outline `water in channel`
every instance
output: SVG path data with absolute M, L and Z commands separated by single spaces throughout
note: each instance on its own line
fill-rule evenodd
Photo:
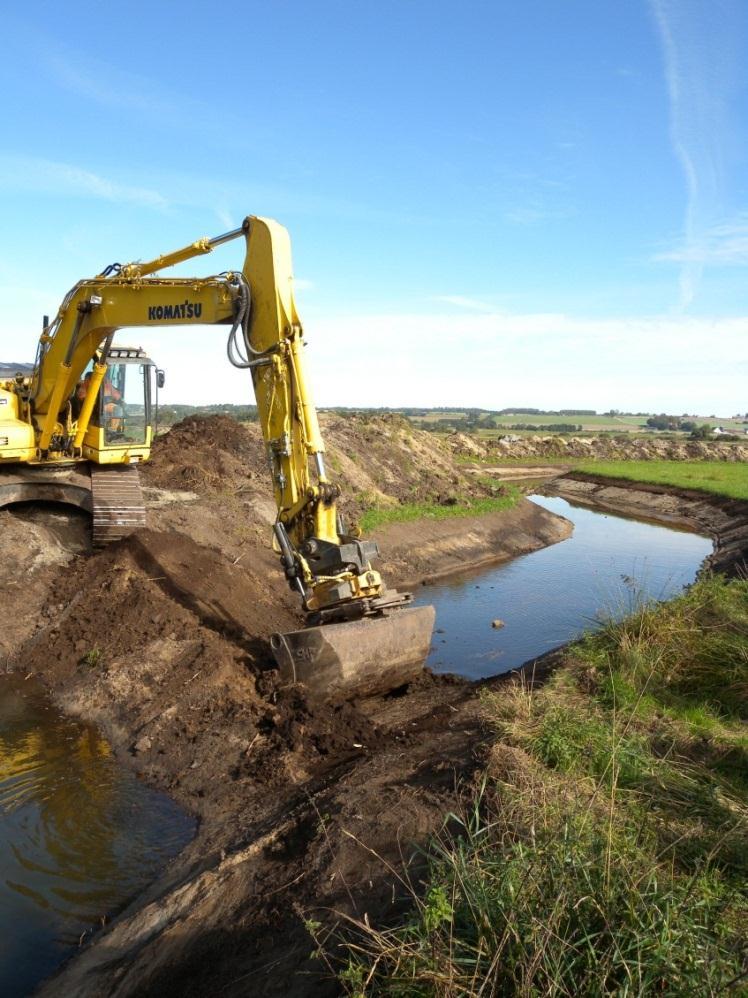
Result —
M 610 619 L 623 617 L 644 600 L 668 600 L 694 579 L 701 563 L 712 551 L 711 540 L 695 534 L 575 506 L 560 498 L 531 496 L 532 501 L 574 522 L 574 533 L 569 540 L 481 571 L 422 588 L 415 602 L 436 606 L 436 630 L 427 666 L 437 672 L 454 672 L 476 680 L 503 673 L 568 641 Z M 492 629 L 493 620 L 504 621 L 504 628 Z
M 165 795 L 149 788 L 115 760 L 108 744 L 94 727 L 61 715 L 40 686 L 17 675 L 1 675 L 0 680 L 0 994 L 5 998 L 25 997 L 69 955 L 92 930 L 146 886 L 194 834 L 195 821 Z

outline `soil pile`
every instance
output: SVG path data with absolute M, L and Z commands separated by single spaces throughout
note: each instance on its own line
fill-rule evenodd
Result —
M 100 722 L 117 751 L 150 780 L 167 789 L 200 817 L 210 816 L 209 837 L 226 840 L 226 828 L 220 829 L 220 816 L 232 814 L 231 837 L 243 826 L 249 801 L 275 787 L 282 789 L 326 768 L 329 760 L 357 754 L 353 746 L 375 748 L 379 735 L 369 719 L 349 703 L 336 707 L 310 700 L 303 688 L 281 682 L 267 642 L 272 631 L 294 629 L 302 624 L 296 600 L 252 569 L 232 565 L 218 552 L 197 544 L 184 534 L 145 530 L 88 559 L 77 559 L 53 584 L 40 629 L 19 653 L 24 669 L 41 674 L 57 691 L 64 707 Z
M 452 504 L 468 498 L 491 494 L 491 488 L 465 473 L 455 461 L 453 451 L 438 437 L 414 428 L 405 418 L 392 414 L 374 416 L 365 414 L 342 418 L 327 413 L 322 421 L 327 450 L 327 464 L 330 475 L 343 489 L 343 511 L 354 518 L 371 505 L 394 505 L 400 503 L 425 503 Z
M 144 466 L 146 480 L 150 485 L 165 489 L 186 489 L 203 493 L 213 490 L 240 490 L 259 474 L 265 475 L 262 484 L 269 489 L 269 477 L 264 447 L 259 434 L 255 434 L 229 416 L 213 415 L 205 417 L 191 414 L 154 442 L 150 464 Z
M 453 504 L 469 498 L 494 494 L 496 490 L 461 469 L 450 446 L 432 434 L 414 428 L 407 420 L 396 415 L 353 414 L 345 418 L 323 413 L 321 421 L 326 448 L 325 460 L 329 477 L 342 487 L 341 510 L 348 519 L 355 520 L 368 508 L 406 503 L 436 503 Z M 215 415 L 205 417 L 196 415 L 187 417 L 154 442 L 151 462 L 142 468 L 145 484 L 165 490 L 186 489 L 202 495 L 237 496 L 262 502 L 272 498 L 270 474 L 259 424 L 239 424 L 229 416 Z
M 525 437 L 519 439 L 474 437 L 455 432 L 445 439 L 453 454 L 475 458 L 504 458 L 546 457 L 560 460 L 569 459 L 640 460 L 672 460 L 748 461 L 748 445 L 692 440 L 677 440 L 657 437 L 647 438 L 635 437 L 625 434 L 613 437 L 579 437 L 558 435 Z
M 86 553 L 90 548 L 90 524 L 88 516 L 78 511 L 41 510 L 31 504 L 20 504 L 13 507 L 0 509 L 0 549 L 6 568 L 0 581 L 0 605 L 3 611 L 3 625 L 0 629 L 0 663 L 4 664 L 19 642 L 34 632 L 38 624 L 36 615 L 46 599 L 48 589 L 61 570 L 76 554 Z

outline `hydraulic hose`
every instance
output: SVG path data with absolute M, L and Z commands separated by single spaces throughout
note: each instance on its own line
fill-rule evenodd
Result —
M 234 367 L 241 369 L 248 369 L 267 362 L 267 355 L 273 351 L 276 347 L 271 347 L 263 351 L 256 350 L 251 344 L 249 330 L 249 323 L 251 311 L 251 294 L 249 285 L 243 274 L 237 273 L 233 275 L 238 288 L 238 309 L 227 340 L 227 355 L 230 362 Z M 243 356 L 237 337 L 241 329 L 244 352 Z M 252 361 L 252 357 L 259 358 Z

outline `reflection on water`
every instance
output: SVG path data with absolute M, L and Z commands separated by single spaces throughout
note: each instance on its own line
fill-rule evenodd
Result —
M 563 499 L 532 496 L 534 502 L 573 521 L 574 535 L 566 541 L 474 574 L 423 588 L 415 602 L 437 607 L 436 631 L 427 665 L 436 672 L 454 672 L 476 679 L 501 674 L 574 638 L 612 617 L 622 617 L 644 599 L 666 600 L 694 580 L 701 562 L 712 550 L 711 540 L 697 535 L 571 505 Z M 491 629 L 495 618 L 505 622 L 502 629 Z
M 89 932 L 141 890 L 194 835 L 194 821 L 164 795 L 148 788 L 115 762 L 110 748 L 94 727 L 61 716 L 40 687 L 17 676 L 0 676 L 0 994 L 5 998 L 26 995 L 68 955 Z

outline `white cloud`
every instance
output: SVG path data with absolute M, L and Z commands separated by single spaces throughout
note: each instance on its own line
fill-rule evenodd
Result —
M 58 197 L 83 197 L 163 210 L 169 206 L 169 201 L 159 191 L 145 187 L 122 184 L 80 167 L 43 158 L 8 154 L 0 154 L 0 184 L 6 193 L 10 191 L 48 194 Z
M 527 205 L 518 205 L 509 209 L 504 212 L 504 218 L 508 221 L 515 224 L 525 226 L 535 225 L 541 222 L 566 219 L 574 215 L 574 210 L 569 207 L 560 207 L 554 208 L 539 204 L 529 204 Z M 567 148 L 571 148 L 573 144 L 567 144 Z
M 395 313 L 318 316 L 305 323 L 312 386 L 317 403 L 324 406 L 467 405 L 495 408 L 517 405 L 557 408 L 572 407 L 727 414 L 746 410 L 745 365 L 748 355 L 748 316 L 725 318 L 663 316 L 594 320 L 561 314 Z M 144 345 L 167 371 L 166 400 L 174 402 L 252 401 L 252 391 L 246 374 L 227 367 L 221 330 L 188 329 L 157 334 L 151 328 L 121 335 Z
M 109 107 L 126 108 L 151 114 L 173 111 L 175 107 L 156 97 L 152 83 L 133 74 L 123 74 L 105 63 L 86 65 L 80 53 L 63 54 L 61 50 L 47 52 L 44 61 L 52 79 L 61 87 L 89 100 Z
M 708 264 L 728 266 L 748 264 L 748 216 L 742 215 L 733 220 L 714 225 L 706 229 L 700 236 L 673 249 L 656 255 L 654 259 L 679 262 L 688 265 L 704 265 Z
M 717 318 L 678 315 L 592 319 L 557 313 L 509 313 L 443 310 L 431 312 L 327 315 L 319 308 L 304 322 L 314 398 L 322 406 L 467 405 L 495 408 L 517 405 L 557 408 L 569 407 L 728 414 L 746 410 L 746 370 L 748 366 L 748 315 Z M 177 329 L 128 329 L 118 334 L 118 342 L 144 346 L 168 375 L 163 401 L 185 403 L 252 402 L 253 394 L 248 373 L 234 370 L 225 359 L 224 327 L 181 327 Z M 5 317 L 0 334 L 0 360 L 32 360 L 42 312 L 54 312 L 60 298 L 35 286 L 25 290 L 6 278 L 0 288 L 0 309 Z
M 494 306 L 480 300 L 460 295 L 440 295 L 434 297 L 433 301 L 455 306 L 459 308 L 482 312 L 493 312 Z

